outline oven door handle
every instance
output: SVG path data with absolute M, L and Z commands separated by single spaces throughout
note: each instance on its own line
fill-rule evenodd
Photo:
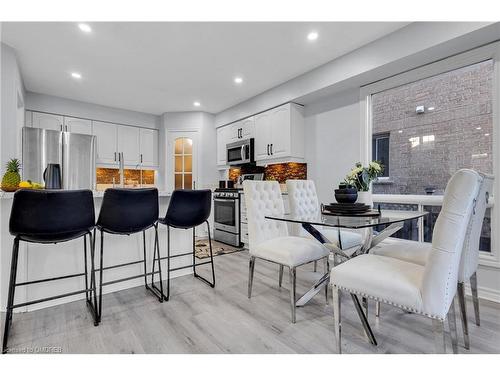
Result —
M 237 200 L 234 198 L 216 198 L 212 199 L 215 201 L 222 202 L 233 201 Z

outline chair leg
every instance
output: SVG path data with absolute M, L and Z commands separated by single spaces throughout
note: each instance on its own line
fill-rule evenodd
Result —
M 84 278 L 85 284 L 85 288 L 86 292 L 85 293 L 86 301 L 89 302 L 89 292 L 87 291 L 88 289 L 88 271 L 87 262 L 88 264 L 87 255 L 87 235 L 85 235 L 83 236 L 84 246 L 84 270 L 85 274 Z
M 212 277 L 212 282 L 209 281 L 205 278 L 201 276 L 196 273 L 196 267 L 195 246 L 195 228 L 193 228 L 193 250 L 192 248 L 193 254 L 193 272 L 195 277 L 203 281 L 213 288 L 215 287 L 215 273 L 213 257 L 212 245 L 210 231 L 210 226 L 208 220 L 204 221 L 206 222 L 208 229 L 209 248 L 210 250 L 210 258 Z
M 457 333 L 456 320 L 455 307 L 455 303 L 454 299 L 453 299 L 448 312 L 447 317 L 450 334 L 452 346 L 453 353 L 456 354 L 458 353 L 458 346 Z
M 466 349 L 470 349 L 470 343 L 468 329 L 467 313 L 466 309 L 465 290 L 463 281 L 457 284 L 457 293 L 460 310 L 461 321 L 464 339 L 464 346 Z
M 325 274 L 329 273 L 330 269 L 329 263 L 329 259 L 327 255 L 324 260 Z M 327 306 L 329 302 L 328 297 L 328 291 L 329 283 L 325 283 L 325 294 L 326 304 Z
M 341 291 L 333 285 L 332 287 L 332 296 L 334 325 L 335 343 L 336 352 L 341 355 Z
M 380 301 L 376 301 L 375 312 L 375 316 L 378 317 L 380 316 Z
M 477 281 L 477 276 L 476 272 L 470 277 L 470 281 L 472 296 L 474 309 L 476 325 L 480 326 L 479 302 L 478 294 Z
M 5 326 L 3 335 L 2 352 L 6 354 L 7 350 L 8 339 L 11 321 L 12 321 L 13 309 L 12 307 L 14 303 L 15 289 L 16 280 L 17 272 L 17 268 L 19 248 L 19 239 L 15 237 L 13 244 L 10 275 L 9 285 L 7 306 L 5 320 Z
M 104 234 L 102 230 L 101 231 L 100 252 L 100 272 L 99 270 L 100 278 L 99 292 L 98 315 L 98 322 L 101 322 L 102 314 L 102 294 L 103 274 L 103 256 L 104 238 Z
M 314 261 L 313 273 L 314 271 L 316 274 L 317 270 L 317 261 Z
M 281 289 L 282 283 L 284 269 L 284 266 L 283 265 L 279 265 L 279 286 Z
M 91 247 L 90 251 L 91 259 L 91 278 L 90 282 L 92 291 L 91 290 L 91 295 L 93 295 L 93 306 L 92 306 L 94 318 L 94 326 L 99 326 L 99 319 L 97 309 L 97 295 L 96 291 L 95 258 L 95 241 L 96 235 L 94 229 L 94 233 L 89 233 Z
M 149 288 L 146 283 L 146 288 L 152 292 L 158 299 L 161 304 L 166 298 L 164 294 L 163 287 L 163 281 L 161 265 L 160 247 L 159 243 L 158 232 L 158 224 L 154 225 L 155 232 L 153 254 L 153 260 L 151 276 L 151 285 Z M 155 284 L 154 277 L 156 273 L 155 266 L 156 262 L 158 262 L 159 285 L 159 289 Z M 146 259 L 146 252 L 144 249 L 144 259 Z M 146 273 L 146 267 L 145 265 L 145 275 Z M 144 279 L 146 280 L 147 275 Z
M 291 266 L 290 271 L 290 293 L 291 311 L 292 323 L 296 323 L 296 268 Z
M 368 320 L 368 299 L 366 297 L 362 297 L 362 304 L 365 310 L 365 315 Z
M 170 263 L 170 228 L 167 224 L 167 291 L 166 298 L 163 298 L 167 301 L 169 300 L 170 292 L 170 268 L 171 270 Z
M 146 234 L 144 230 L 143 232 L 143 256 L 144 276 L 144 283 L 147 290 L 148 288 L 147 273 L 146 254 Z M 154 272 L 152 275 L 152 284 L 154 284 Z M 154 266 L 154 261 L 153 264 Z
M 441 354 L 445 354 L 446 352 L 446 343 L 444 325 L 444 321 L 443 321 L 436 319 L 432 319 L 433 328 L 436 353 Z
M 250 300 L 251 296 L 253 283 L 254 270 L 255 266 L 255 257 L 251 256 L 249 262 L 249 268 L 248 287 L 248 297 Z

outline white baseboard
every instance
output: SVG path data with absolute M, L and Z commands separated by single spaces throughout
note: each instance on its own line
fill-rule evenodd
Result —
M 495 289 L 484 287 L 478 286 L 478 295 L 480 299 L 482 299 L 498 303 L 500 303 L 500 291 Z M 471 296 L 471 291 L 470 286 L 469 284 L 465 284 L 465 289 L 466 295 Z

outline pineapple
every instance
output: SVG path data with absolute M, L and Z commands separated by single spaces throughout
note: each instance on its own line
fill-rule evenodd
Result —
M 11 159 L 7 164 L 7 169 L 2 179 L 1 185 L 1 189 L 7 192 L 11 192 L 17 190 L 21 179 L 19 172 L 20 170 L 20 161 L 17 159 Z

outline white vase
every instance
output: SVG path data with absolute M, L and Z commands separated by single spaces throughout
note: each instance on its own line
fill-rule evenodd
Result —
M 371 207 L 373 207 L 373 199 L 371 191 L 358 191 L 358 197 L 356 203 L 363 203 Z

